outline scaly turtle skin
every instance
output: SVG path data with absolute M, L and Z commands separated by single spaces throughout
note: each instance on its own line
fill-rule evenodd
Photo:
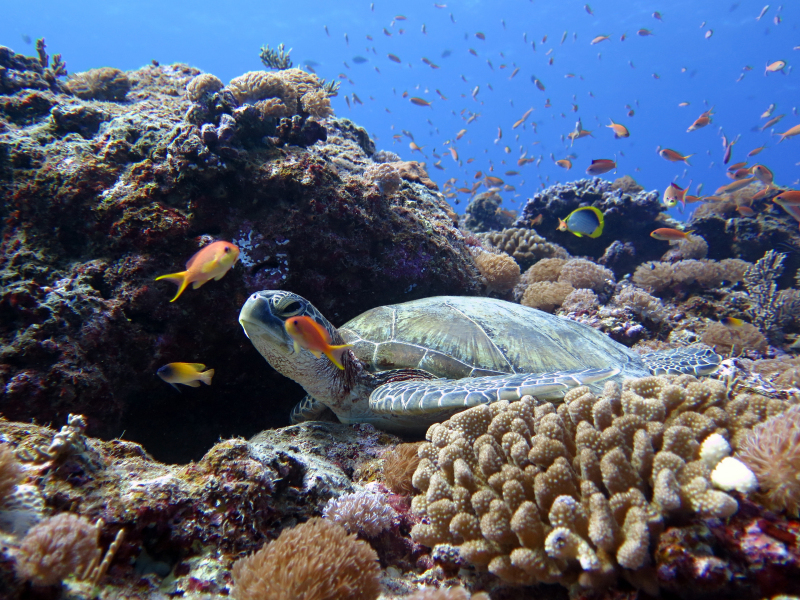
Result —
M 586 385 L 598 390 L 604 381 L 658 374 L 708 374 L 716 370 L 721 358 L 708 349 L 688 348 L 640 356 L 591 327 L 518 304 L 482 297 L 435 297 L 371 309 L 337 329 L 307 300 L 291 292 L 267 290 L 253 294 L 242 307 L 239 320 L 254 346 L 275 369 L 301 384 L 310 396 L 293 411 L 294 420 L 315 419 L 326 406 L 344 423 L 368 422 L 382 429 L 399 433 L 423 433 L 428 426 L 466 408 L 505 399 L 514 400 L 528 394 L 547 400 L 559 400 L 571 387 Z M 296 353 L 284 326 L 286 319 L 300 315 L 310 316 L 328 330 L 332 344 L 353 344 L 342 356 L 343 371 L 325 357 L 315 358 L 307 349 Z

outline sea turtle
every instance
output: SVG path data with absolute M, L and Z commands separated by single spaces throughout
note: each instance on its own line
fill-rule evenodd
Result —
M 301 384 L 310 395 L 293 410 L 293 421 L 315 420 L 327 406 L 343 423 L 365 422 L 395 433 L 422 433 L 430 425 L 466 408 L 499 400 L 515 400 L 528 393 L 542 399 L 558 400 L 572 387 L 586 385 L 596 390 L 605 381 L 659 374 L 711 374 L 717 367 L 721 358 L 708 348 L 686 348 L 639 355 L 587 325 L 513 303 L 485 297 L 433 297 L 371 309 L 336 329 L 308 300 L 289 291 L 269 290 L 253 293 L 241 309 L 239 321 L 254 346 L 275 369 Z M 311 317 L 329 332 L 332 344 L 353 344 L 342 356 L 343 371 L 324 356 L 316 357 L 306 349 L 295 350 L 294 342 L 285 329 L 285 320 L 300 315 Z

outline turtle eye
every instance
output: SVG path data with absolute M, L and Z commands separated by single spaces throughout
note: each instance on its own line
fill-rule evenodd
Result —
M 283 308 L 282 312 L 285 314 L 291 314 L 300 312 L 302 308 L 301 304 L 297 301 L 293 301 L 285 307 Z

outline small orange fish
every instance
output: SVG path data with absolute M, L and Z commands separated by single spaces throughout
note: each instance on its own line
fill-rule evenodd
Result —
M 416 105 L 421 106 L 427 107 L 428 106 L 432 106 L 430 102 L 420 98 L 416 97 L 410 97 L 410 102 Z
M 778 143 L 782 142 L 784 139 L 796 136 L 796 135 L 800 134 L 800 125 L 796 125 L 785 132 L 780 134 L 780 139 Z
M 156 281 L 164 279 L 171 281 L 179 286 L 176 295 L 170 302 L 175 302 L 191 282 L 193 289 L 199 288 L 211 279 L 219 280 L 234 266 L 238 259 L 240 251 L 235 245 L 224 241 L 217 241 L 206 246 L 192 256 L 186 263 L 186 271 L 159 276 Z
M 751 174 L 755 176 L 761 182 L 768 186 L 772 184 L 774 179 L 774 175 L 770 169 L 760 164 L 758 164 L 753 166 L 750 170 Z
M 623 125 L 614 122 L 610 118 L 611 124 L 605 127 L 611 128 L 614 133 L 616 139 L 625 138 L 629 138 L 630 134 L 627 128 Z
M 453 160 L 458 161 L 458 154 L 457 150 L 453 147 L 450 147 L 449 150 L 450 153 L 453 159 Z
M 605 35 L 601 35 L 596 37 L 592 40 L 590 44 L 593 45 L 597 44 L 603 41 L 608 40 L 610 36 Z
M 388 58 L 394 62 L 399 63 L 401 63 L 402 62 L 400 58 L 397 56 L 393 54 L 387 54 Z
M 745 205 L 741 205 L 736 208 L 736 211 L 743 217 L 748 218 L 753 216 L 757 213 L 753 209 Z
M 669 149 L 662 149 L 658 152 L 660 156 L 665 159 L 672 162 L 683 162 L 688 165 L 691 166 L 688 159 L 695 154 L 691 154 L 684 156 L 673 150 Z
M 412 153 L 415 151 L 422 153 L 422 149 L 424 148 L 419 146 L 414 142 L 413 141 L 409 143 L 409 148 L 411 149 Z
M 752 175 L 750 168 L 739 168 L 734 171 L 730 172 L 730 170 L 727 174 L 731 179 L 735 180 L 739 180 L 744 179 Z
M 485 34 L 484 34 L 481 32 L 476 32 L 474 36 L 481 40 L 485 40 Z
M 715 191 L 715 195 L 718 195 L 726 193 L 732 193 L 741 189 L 742 189 L 757 180 L 755 177 L 752 177 L 744 179 L 735 181 L 719 188 Z
M 460 140 L 467 132 L 467 130 L 465 129 L 461 129 L 457 134 L 455 139 L 458 140 Z
M 650 237 L 658 240 L 665 241 L 675 241 L 685 239 L 693 231 L 682 231 L 671 228 L 660 228 L 650 233 Z
M 706 111 L 708 112 L 704 113 L 694 121 L 694 122 L 687 130 L 687 132 L 691 132 L 697 130 L 706 126 L 711 123 L 711 115 L 712 115 L 711 111 Z
M 333 364 L 341 370 L 344 370 L 341 360 L 343 354 L 346 349 L 353 346 L 348 344 L 336 345 L 330 345 L 331 337 L 329 332 L 316 321 L 310 317 L 302 315 L 288 318 L 285 322 L 285 329 L 294 341 L 294 352 L 299 353 L 301 348 L 309 351 L 318 359 L 323 354 L 328 357 Z
M 568 159 L 561 159 L 555 161 L 555 164 L 559 166 L 568 170 L 572 168 L 572 162 Z
M 765 149 L 766 149 L 766 144 L 762 146 L 754 149 L 750 151 L 747 155 L 749 157 L 755 156 L 761 152 Z
M 785 207 L 786 206 L 800 206 L 800 191 L 794 190 L 788 190 L 783 192 L 774 198 L 773 197 L 773 202 Z
M 645 37 L 654 35 L 652 31 L 647 29 L 638 29 L 637 34 L 640 36 Z
M 586 170 L 586 173 L 590 175 L 600 175 L 616 169 L 616 164 L 615 160 L 607 159 L 595 159 Z
M 727 168 L 728 171 L 735 171 L 739 169 L 743 168 L 747 165 L 747 161 L 742 161 L 744 162 L 739 162 L 732 165 L 729 165 Z
M 531 226 L 536 226 L 541 224 L 543 220 L 543 213 L 538 214 L 540 215 L 529 221 Z
M 783 72 L 783 70 L 786 66 L 786 62 L 782 60 L 778 60 L 770 64 L 767 64 L 765 70 L 765 77 L 768 73 L 772 73 L 780 71 Z
M 768 121 L 762 126 L 761 125 L 760 131 L 763 131 L 775 125 L 783 119 L 787 115 L 781 114 L 772 118 Z
M 500 186 L 504 184 L 503 180 L 497 177 L 487 175 L 485 178 L 488 182 L 494 184 L 492 185 Z
M 663 197 L 664 204 L 670 208 L 675 207 L 679 201 L 685 206 L 685 196 L 688 188 L 682 188 L 676 184 L 671 182 L 665 191 Z

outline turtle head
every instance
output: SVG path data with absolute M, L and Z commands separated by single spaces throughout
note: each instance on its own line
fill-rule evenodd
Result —
M 285 327 L 286 320 L 293 317 L 302 316 L 310 317 L 328 331 L 332 344 L 343 344 L 342 338 L 336 329 L 308 300 L 294 293 L 278 290 L 264 290 L 251 295 L 240 310 L 239 321 L 245 333 L 259 352 L 273 368 L 301 384 L 313 397 L 325 403 L 325 390 L 329 392 L 335 381 L 340 377 L 341 371 L 326 358 L 318 359 L 305 349 L 295 350 L 295 344 Z
M 278 290 L 264 290 L 251 295 L 240 310 L 239 321 L 245 333 L 257 348 L 261 351 L 261 344 L 270 344 L 276 346 L 284 346 L 293 352 L 293 340 L 286 330 L 285 325 L 286 320 L 292 317 L 307 316 L 313 319 L 327 330 L 333 340 L 338 338 L 339 334 L 330 322 L 322 316 L 318 310 L 306 299 L 294 293 Z

